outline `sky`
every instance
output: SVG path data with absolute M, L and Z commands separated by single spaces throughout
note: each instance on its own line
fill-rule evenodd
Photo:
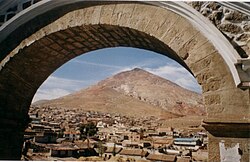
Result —
M 157 53 L 151 51 L 134 48 L 124 47 L 117 47 L 115 48 L 107 48 L 86 53 L 75 58 L 69 61 L 59 68 L 47 78 L 37 91 L 34 97 L 32 102 L 35 102 L 39 100 L 49 99 L 53 99 L 70 94 L 71 93 L 98 83 L 98 82 L 118 73 L 124 71 L 131 70 L 135 68 L 140 68 L 159 76 L 169 80 L 185 88 L 196 92 L 201 93 L 201 88 L 192 74 L 179 64 L 173 60 L 167 57 Z

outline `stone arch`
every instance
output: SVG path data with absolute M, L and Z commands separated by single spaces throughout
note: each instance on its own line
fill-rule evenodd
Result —
M 1 55 L 0 88 L 1 92 L 0 97 L 2 102 L 0 103 L 1 113 L 1 123 L 5 124 L 6 130 L 0 130 L 4 132 L 12 131 L 17 128 L 16 132 L 21 134 L 26 123 L 28 108 L 33 96 L 37 89 L 48 76 L 56 69 L 67 61 L 81 54 L 101 48 L 121 46 L 134 47 L 146 49 L 154 51 L 170 57 L 192 72 L 202 86 L 204 101 L 208 111 L 207 129 L 210 129 L 211 123 L 222 121 L 241 121 L 246 122 L 249 117 L 249 93 L 236 88 L 235 83 L 235 76 L 232 71 L 235 67 L 231 67 L 224 55 L 221 55 L 221 49 L 217 48 L 217 45 L 204 35 L 204 31 L 200 31 L 198 27 L 194 26 L 185 15 L 180 15 L 173 12 L 173 8 L 168 10 L 163 7 L 158 7 L 153 5 L 138 3 L 92 3 L 89 5 L 80 7 L 75 5 L 69 6 L 70 10 L 62 10 L 62 15 L 53 16 L 52 14 L 59 10 L 53 10 L 33 21 L 28 22 L 31 27 L 31 35 L 26 33 L 21 34 L 19 42 L 13 39 L 21 29 L 28 27 L 24 24 L 12 32 L 1 44 L 1 50 L 4 53 Z M 6 152 L 2 157 L 12 157 L 13 153 L 19 155 L 21 142 L 5 147 Z M 6 145 L 10 144 L 10 140 L 17 137 L 21 140 L 21 135 L 13 135 L 13 137 L 9 137 L 4 136 L 1 142 Z M 44 15 L 49 20 L 45 26 L 41 25 Z M 218 157 L 218 150 L 210 153 L 217 155 L 210 158 L 216 161 Z M 235 114 L 235 107 L 240 107 L 241 111 Z M 210 133 L 217 136 L 217 130 L 214 130 Z M 230 100 L 232 96 L 237 100 Z M 245 134 L 246 130 L 242 128 L 242 130 Z M 21 36 L 26 34 L 27 38 Z

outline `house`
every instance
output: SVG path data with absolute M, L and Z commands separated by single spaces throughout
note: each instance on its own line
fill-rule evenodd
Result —
M 65 131 L 63 137 L 67 140 L 68 140 L 72 141 L 80 139 L 80 133 L 81 135 L 80 131 Z
M 171 136 L 172 138 L 173 134 L 173 128 L 171 127 L 161 127 L 156 130 L 160 137 L 161 136 Z
M 154 129 L 153 128 L 149 128 L 149 130 L 148 128 L 144 134 L 146 137 L 159 136 L 158 132 Z
M 140 133 L 139 135 L 137 132 L 130 132 L 128 135 L 129 140 L 135 142 L 139 142 L 141 139 Z
M 127 158 L 141 159 L 141 158 L 145 159 L 145 158 L 149 153 L 146 151 L 142 149 L 124 149 L 118 154 L 124 156 Z
M 79 158 L 81 156 L 87 157 L 90 156 L 98 156 L 98 154 L 96 150 L 94 148 L 95 143 L 90 139 L 88 139 L 84 141 L 80 140 L 74 142 L 75 146 L 77 146 L 79 148 L 78 153 Z
M 166 148 L 170 147 L 173 143 L 173 139 L 172 138 L 168 138 L 164 137 L 166 138 L 160 137 L 156 138 L 153 138 L 153 142 L 152 140 L 153 146 L 155 148 Z
M 46 131 L 50 132 L 51 131 L 51 127 L 42 125 L 40 124 L 31 124 L 31 129 L 38 132 L 48 132 Z
M 24 137 L 30 138 L 28 137 L 33 137 L 38 133 L 40 133 L 36 131 L 29 128 L 26 128 L 24 133 Z
M 61 123 L 51 122 L 47 124 L 49 125 L 49 126 L 55 129 L 61 129 L 60 124 Z
M 193 138 L 175 138 L 174 141 L 174 145 L 173 145 L 176 149 L 183 150 L 190 150 L 197 151 L 200 147 L 202 143 L 199 139 Z
M 139 142 L 132 141 L 128 140 L 124 140 L 123 142 L 122 140 L 122 146 L 124 147 L 137 148 L 141 148 L 141 143 Z
M 120 147 L 108 147 L 105 151 L 104 156 L 105 160 L 108 160 L 117 154 L 121 152 L 120 151 L 123 149 Z
M 121 137 L 115 134 L 112 133 L 108 135 L 108 139 L 106 140 L 114 142 L 118 143 L 117 142 L 121 140 L 119 140 L 120 138 Z
M 97 134 L 98 134 L 100 140 L 107 140 L 108 139 L 110 134 L 113 134 L 113 130 L 110 128 L 100 128 L 97 130 L 99 130 Z
M 37 133 L 35 137 L 34 138 L 34 142 L 43 143 L 56 143 L 57 137 L 57 133 L 50 131 L 52 132 L 45 132 Z
M 41 124 L 41 119 L 38 115 L 38 112 L 37 114 L 32 114 L 30 115 L 31 123 L 34 124 Z
M 201 141 L 199 139 L 193 138 L 176 138 L 174 139 L 174 143 L 175 145 L 188 146 L 192 146 L 201 145 Z
M 145 158 L 148 160 L 156 162 L 160 161 L 163 162 L 176 162 L 177 159 L 175 155 L 158 154 L 150 154 Z
M 37 143 L 35 143 L 31 141 L 31 147 L 30 148 L 32 149 L 33 153 L 39 153 L 37 152 L 42 153 L 40 152 L 45 153 L 45 152 L 48 153 L 50 152 L 50 148 L 47 147 L 47 144 Z
M 79 148 L 77 147 L 72 146 L 68 145 L 69 146 L 60 146 L 52 148 L 51 147 L 51 152 L 50 152 L 52 157 L 76 157 L 78 156 L 78 152 Z
M 152 146 L 151 142 L 149 141 L 141 141 L 141 146 L 144 148 L 151 148 Z
M 191 157 L 179 157 L 179 159 L 178 157 L 176 162 L 191 162 L 191 160 L 192 162 Z

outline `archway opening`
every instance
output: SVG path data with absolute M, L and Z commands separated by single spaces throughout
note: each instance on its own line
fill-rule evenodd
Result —
M 96 85 L 92 86 L 87 90 L 83 90 L 55 100 L 38 102 L 34 107 L 31 107 L 31 116 L 38 114 L 39 118 L 32 118 L 35 123 L 40 117 L 42 125 L 49 126 L 52 124 L 58 126 L 59 122 L 63 132 L 52 128 L 62 134 L 61 137 L 66 137 L 69 132 L 73 134 L 79 130 L 79 124 L 86 122 L 90 122 L 93 118 L 99 120 L 96 124 L 98 127 L 97 137 L 102 139 L 104 145 L 112 143 L 113 138 L 117 137 L 121 131 L 126 134 L 131 142 L 140 142 L 143 140 L 152 140 L 148 143 L 153 143 L 156 137 L 158 140 L 167 138 L 173 138 L 173 132 L 176 133 L 175 138 L 184 137 L 192 137 L 202 130 L 201 125 L 201 120 L 205 115 L 200 106 L 202 101 L 201 93 L 201 89 L 192 74 L 178 63 L 167 57 L 151 51 L 133 48 L 117 47 L 119 48 L 110 48 L 93 51 L 77 57 L 66 63 L 51 75 L 40 88 L 37 92 L 37 99 L 32 99 L 35 101 L 42 99 L 47 99 L 41 97 L 49 94 L 49 99 L 62 96 L 74 91 L 95 83 L 102 81 Z M 113 123 L 105 128 L 100 128 L 107 120 L 106 116 L 110 116 L 113 121 L 120 116 L 121 121 L 114 121 L 119 123 L 118 125 Z M 167 81 L 163 81 L 163 78 L 167 79 L 193 91 L 199 92 L 200 95 L 195 96 L 195 93 L 188 93 L 178 86 Z M 129 138 L 131 134 L 134 137 L 139 134 L 139 128 L 144 131 L 144 136 L 137 140 Z M 157 132 L 162 129 L 170 129 L 170 135 L 164 134 Z M 120 141 L 116 138 L 116 147 L 121 147 L 123 142 L 122 135 Z M 171 99 L 175 102 L 173 110 L 166 110 L 172 102 Z M 67 121 L 64 117 L 72 113 L 77 114 Z M 106 134 L 99 133 L 108 128 L 113 130 Z M 148 129 L 154 129 L 155 136 L 151 137 Z M 114 75 L 114 80 L 102 80 Z M 176 96 L 172 98 L 167 95 L 161 96 L 168 93 Z M 111 109 L 125 109 L 125 111 L 115 111 Z M 30 133 L 32 126 L 25 131 Z M 87 114 L 91 114 L 90 118 L 83 116 Z M 120 123 L 118 132 L 114 131 Z M 131 146 L 127 146 L 123 149 L 131 149 Z M 155 109 L 149 106 L 144 103 L 151 104 Z M 158 152 L 158 147 L 154 146 L 155 151 Z M 135 99 L 143 103 L 143 104 L 135 102 Z M 118 93 L 110 92 L 115 89 Z M 76 136 L 75 143 L 80 137 Z M 191 106 L 191 102 L 198 102 Z M 154 74 L 163 77 L 151 76 Z M 123 93 L 127 98 L 124 97 L 119 93 Z M 94 90 L 98 93 L 91 94 Z M 146 108 L 136 111 L 141 107 Z M 156 107 L 162 108 L 161 112 Z M 84 114 L 80 119 L 79 114 Z M 184 129 L 184 131 L 179 132 L 180 129 Z M 177 96 L 186 96 L 186 98 L 180 97 Z M 156 90 L 151 88 L 156 86 Z M 93 101 L 88 103 L 88 99 Z M 115 100 L 111 103 L 109 100 Z M 177 135 L 178 132 L 183 135 Z M 68 122 L 73 120 L 74 123 Z M 181 150 L 175 149 L 177 152 Z M 152 95 L 147 95 L 154 92 Z M 124 119 L 128 120 L 125 123 Z M 149 125 L 153 123 L 156 125 Z M 92 102 L 98 102 L 97 104 Z M 86 95 L 87 97 L 81 96 Z
M 192 73 L 184 61 L 189 57 L 189 53 L 185 53 L 185 48 L 181 56 L 177 55 L 171 48 L 158 39 L 143 32 L 131 28 L 109 25 L 87 25 L 83 26 L 73 27 L 53 33 L 34 42 L 29 46 L 22 48 L 13 58 L 15 59 L 6 59 L 3 66 L 2 77 L 1 82 L 6 85 L 3 88 L 8 91 L 15 89 L 15 93 L 3 103 L 3 107 L 7 107 L 10 109 L 4 109 L 2 113 L 5 119 L 13 121 L 22 121 L 18 132 L 22 132 L 27 124 L 28 117 L 27 114 L 33 97 L 36 91 L 46 78 L 59 67 L 71 59 L 88 52 L 109 47 L 133 47 L 153 51 L 169 57 L 177 62 L 191 73 Z M 20 139 L 17 144 L 20 145 L 22 140 Z M 18 150 L 16 146 L 13 150 Z M 4 83 L 8 81 L 8 85 Z M 7 95 L 2 97 L 8 97 Z
M 127 71 L 136 68 L 140 68 L 159 76 L 169 80 L 177 84 L 182 87 L 200 94 L 202 93 L 201 87 L 191 73 L 178 63 L 171 59 L 160 54 L 150 51 L 136 48 L 122 47 L 116 47 L 114 48 L 107 48 L 94 51 L 79 56 L 69 61 L 59 68 L 49 76 L 39 88 L 32 101 L 33 103 L 39 100 L 54 99 L 74 92 L 80 90 L 78 89 L 86 88 L 97 83 L 98 82 L 114 75 L 123 71 Z M 56 92 L 56 88 L 57 89 L 59 93 Z M 46 89 L 48 91 L 44 93 Z

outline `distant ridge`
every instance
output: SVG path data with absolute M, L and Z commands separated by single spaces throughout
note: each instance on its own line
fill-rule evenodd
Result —
M 49 101 L 51 100 L 39 100 L 31 104 L 34 106 L 39 105 L 40 105 Z
M 172 82 L 141 69 L 137 68 L 132 70 L 119 73 L 113 76 L 101 81 L 95 85 L 63 97 L 37 104 L 41 106 L 51 106 L 67 108 L 77 108 L 81 109 L 114 113 L 118 113 L 128 115 L 160 116 L 163 116 L 167 118 L 173 118 L 188 115 L 205 115 L 205 109 L 202 103 L 202 98 L 200 94 L 187 90 Z

